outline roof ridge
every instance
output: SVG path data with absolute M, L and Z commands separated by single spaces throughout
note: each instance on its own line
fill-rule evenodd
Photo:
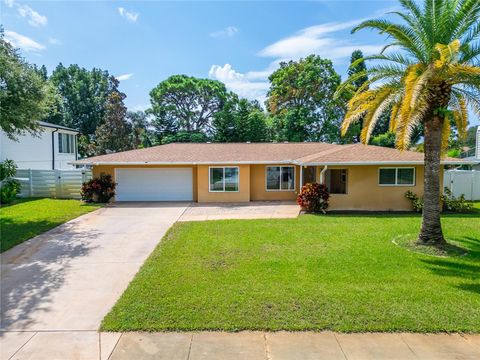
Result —
M 332 144 L 330 145 L 335 145 L 335 147 L 318 152 L 296 159 L 295 160 L 295 161 L 302 162 L 307 162 L 320 156 L 334 153 L 345 150 L 352 147 L 356 145 L 357 144 L 350 144 L 346 145 L 340 144 Z

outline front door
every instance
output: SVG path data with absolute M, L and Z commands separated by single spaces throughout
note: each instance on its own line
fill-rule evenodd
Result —
M 313 183 L 317 182 L 316 177 L 316 167 L 314 166 L 309 166 L 305 167 L 302 167 L 303 171 L 303 184 L 301 185 L 304 185 L 308 183 Z

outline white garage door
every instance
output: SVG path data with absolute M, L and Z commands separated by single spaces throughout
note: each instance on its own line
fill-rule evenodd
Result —
M 193 201 L 193 177 L 191 168 L 162 168 L 160 169 L 116 169 L 116 175 L 115 180 L 117 184 L 116 191 L 116 201 Z

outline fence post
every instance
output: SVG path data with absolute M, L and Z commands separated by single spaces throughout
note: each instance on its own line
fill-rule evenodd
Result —
M 63 198 L 61 182 L 62 180 L 60 170 L 56 169 L 54 171 L 55 179 L 55 183 L 56 197 L 58 198 Z
M 471 190 L 470 199 L 472 202 L 474 199 L 474 189 L 475 175 L 474 171 L 470 171 L 472 172 L 469 174 L 471 178 L 471 187 L 470 192 Z
M 33 197 L 33 173 L 31 168 L 29 168 L 29 197 Z

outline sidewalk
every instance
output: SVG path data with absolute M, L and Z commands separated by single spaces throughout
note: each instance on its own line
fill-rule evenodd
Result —
M 480 335 L 388 333 L 342 334 L 330 332 L 315 333 L 311 332 L 278 332 L 274 333 L 256 332 L 225 333 L 221 332 L 155 333 L 98 333 L 90 331 L 80 332 L 8 332 L 2 334 L 2 359 L 95 360 L 132 360 L 167 359 L 198 360 L 203 359 L 213 360 L 222 359 L 235 360 L 239 359 L 252 360 L 318 360 L 322 359 L 357 360 L 391 359 L 406 360 L 412 359 L 433 360 L 449 360 L 453 359 L 470 360 L 480 360 Z M 15 345 L 20 350 L 7 355 L 9 348 L 3 348 L 5 344 Z

